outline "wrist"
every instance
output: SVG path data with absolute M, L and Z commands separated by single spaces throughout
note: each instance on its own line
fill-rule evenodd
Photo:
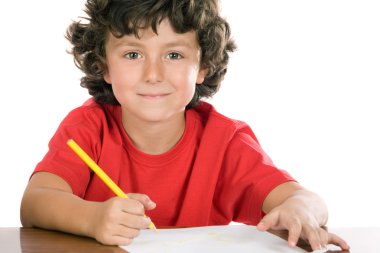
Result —
M 305 189 L 301 189 L 296 191 L 289 197 L 289 200 L 296 201 L 298 202 L 292 204 L 300 206 L 304 208 L 315 217 L 319 225 L 322 226 L 326 225 L 328 218 L 328 211 L 327 206 L 323 199 L 318 195 L 313 192 L 310 191 Z

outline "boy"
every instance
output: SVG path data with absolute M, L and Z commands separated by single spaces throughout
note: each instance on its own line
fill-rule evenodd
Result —
M 251 129 L 243 122 L 230 119 L 220 114 L 209 104 L 202 102 L 200 98 L 212 96 L 218 89 L 227 69 L 229 53 L 234 51 L 235 45 L 231 39 L 228 23 L 219 16 L 218 0 L 184 0 L 180 1 L 132 0 L 87 0 L 88 23 L 75 22 L 69 27 L 67 37 L 73 45 L 72 51 L 77 65 L 85 74 L 80 83 L 94 97 L 68 114 L 49 143 L 49 151 L 36 168 L 25 191 L 21 206 L 21 220 L 23 225 L 29 227 L 34 226 L 93 237 L 103 244 L 116 245 L 129 245 L 140 230 L 148 227 L 151 220 L 143 215 L 146 213 L 158 227 L 169 226 L 185 227 L 190 226 L 224 225 L 234 221 L 258 226 L 260 230 L 285 229 L 289 231 L 289 246 L 295 246 L 300 236 L 309 241 L 313 249 L 320 249 L 330 242 L 346 249 L 350 248 L 341 238 L 325 231 L 322 227 L 327 221 L 327 210 L 322 200 L 315 194 L 301 187 L 289 174 L 276 168 L 261 148 Z M 116 197 L 98 177 L 94 175 L 66 144 L 67 140 L 73 138 L 131 198 L 127 199 Z

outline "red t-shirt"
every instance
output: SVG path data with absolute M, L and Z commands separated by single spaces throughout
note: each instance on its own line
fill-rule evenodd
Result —
M 249 126 L 243 122 L 230 119 L 220 114 L 209 104 L 204 102 L 192 109 L 186 111 L 186 129 L 180 141 L 168 152 L 158 155 L 144 154 L 135 147 L 123 129 L 120 106 L 101 105 L 89 99 L 84 105 L 71 111 L 62 122 L 49 143 L 49 150 L 34 172 L 47 171 L 62 177 L 71 187 L 74 194 L 86 200 L 95 201 L 104 201 L 114 196 L 113 192 L 102 182 L 66 144 L 68 139 L 73 138 L 120 187 L 124 192 L 145 193 L 158 205 L 155 209 L 146 213 L 157 226 L 175 226 L 184 227 L 191 226 L 224 225 L 232 221 L 255 225 L 259 222 L 263 214 L 261 210 L 264 199 L 273 188 L 284 182 L 294 179 L 284 171 L 277 169 L 261 148 Z

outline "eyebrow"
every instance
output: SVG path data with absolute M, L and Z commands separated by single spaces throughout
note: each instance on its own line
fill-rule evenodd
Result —
M 179 41 L 175 41 L 164 44 L 169 47 L 182 46 L 192 48 L 192 45 L 186 41 L 182 40 L 177 40 Z
M 121 40 L 116 41 L 115 45 L 116 47 L 123 46 L 132 46 L 141 47 L 144 43 L 139 42 L 139 40 L 132 40 L 124 38 L 120 39 Z M 164 44 L 165 47 L 184 47 L 193 48 L 193 46 L 191 44 L 184 40 L 176 40 Z

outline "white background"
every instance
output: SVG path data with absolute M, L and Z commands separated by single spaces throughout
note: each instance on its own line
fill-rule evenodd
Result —
M 222 0 L 222 11 L 232 26 L 232 34 L 240 49 L 232 57 L 229 69 L 220 91 L 211 101 L 225 115 L 248 122 L 256 133 L 263 147 L 272 158 L 277 166 L 288 171 L 304 186 L 320 194 L 326 201 L 330 210 L 329 226 L 337 227 L 358 226 L 380 226 L 379 174 L 380 164 L 380 14 L 380 5 L 378 1 L 323 0 L 315 1 L 238 1 Z M 1 5 L 0 26 L 1 70 L 0 129 L 0 152 L 1 164 L 0 187 L 1 204 L 0 213 L 0 227 L 19 226 L 19 204 L 30 174 L 47 150 L 47 144 L 62 119 L 70 110 L 79 105 L 88 97 L 87 91 L 79 86 L 80 73 L 75 67 L 71 56 L 64 51 L 70 47 L 64 38 L 66 28 L 72 20 L 82 15 L 83 0 L 50 1 L 46 0 L 33 1 L 22 0 L 18 1 L 7 1 Z

